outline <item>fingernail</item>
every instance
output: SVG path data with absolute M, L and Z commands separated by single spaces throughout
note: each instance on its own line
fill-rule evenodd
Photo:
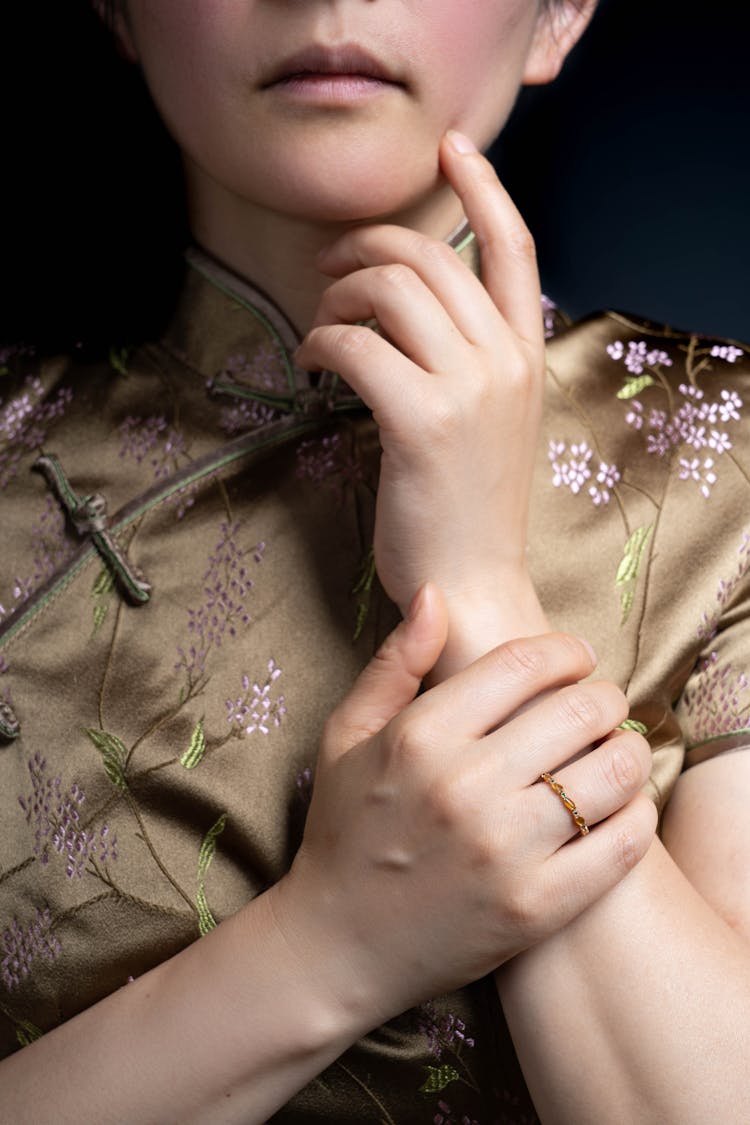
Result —
M 598 658 L 595 651 L 589 642 L 584 638 L 579 635 L 577 638 L 587 651 L 589 654 L 594 665 L 598 665 Z
M 447 137 L 449 142 L 456 152 L 463 154 L 470 154 L 478 151 L 473 142 L 464 134 L 454 130 L 448 130 Z

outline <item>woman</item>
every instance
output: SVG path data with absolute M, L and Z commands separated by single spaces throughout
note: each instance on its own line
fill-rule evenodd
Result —
M 744 745 L 738 672 L 747 548 L 742 536 L 742 351 L 608 318 L 569 329 L 550 342 L 547 405 L 542 419 L 545 326 L 530 238 L 480 153 L 501 127 L 521 83 L 551 80 L 594 5 L 478 4 L 376 0 L 194 4 L 189 25 L 177 0 L 136 0 L 115 15 L 119 46 L 141 68 L 158 109 L 181 150 L 194 248 L 176 313 L 161 339 L 101 363 L 16 356 L 21 384 L 6 402 L 5 517 L 13 580 L 2 650 L 7 683 L 2 791 L 10 796 L 3 873 L 5 1021 L 24 1048 L 1 1064 L 11 1117 L 149 1121 L 380 1120 L 534 1120 L 510 1037 L 541 1120 L 699 1121 L 747 1116 L 741 1063 L 750 997 L 747 948 L 730 860 L 744 844 L 741 816 L 710 832 L 720 803 L 743 799 L 745 753 L 706 761 L 677 784 L 664 835 L 693 886 L 654 836 L 655 808 L 676 784 L 686 740 L 718 750 Z M 698 588 L 674 591 L 687 517 L 694 556 L 706 565 Z M 610 679 L 588 682 L 596 660 L 586 642 L 549 631 L 548 619 L 593 641 Z M 706 1007 L 697 1012 L 683 985 L 686 971 L 705 988 Z

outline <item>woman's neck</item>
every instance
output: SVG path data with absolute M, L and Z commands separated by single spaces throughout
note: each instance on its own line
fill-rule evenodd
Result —
M 279 305 L 301 333 L 305 333 L 312 322 L 322 293 L 331 283 L 331 279 L 321 274 L 314 263 L 318 252 L 346 231 L 365 222 L 393 222 L 442 239 L 448 237 L 463 219 L 460 202 L 447 185 L 442 185 L 419 205 L 399 214 L 360 222 L 320 222 L 281 213 L 250 203 L 200 175 L 188 175 L 188 206 L 192 233 L 198 243 L 235 272 L 261 289 Z

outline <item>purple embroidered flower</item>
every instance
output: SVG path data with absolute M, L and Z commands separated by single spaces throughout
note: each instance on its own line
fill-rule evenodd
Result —
M 722 422 L 726 422 L 730 420 L 740 421 L 740 416 L 739 412 L 743 405 L 743 401 L 735 391 L 721 390 L 720 395 L 722 402 L 718 404 L 719 416 Z
M 687 714 L 694 723 L 692 734 L 695 741 L 701 741 L 747 728 L 750 723 L 750 696 L 748 692 L 749 682 L 744 672 L 739 674 L 730 663 L 720 663 L 717 652 L 713 652 L 699 666 L 698 673 L 685 692 L 684 699 Z
M 176 471 L 186 451 L 185 438 L 173 427 L 168 427 L 166 420 L 162 415 L 153 415 L 148 417 L 129 416 L 121 423 L 119 430 L 121 441 L 119 456 L 124 459 L 133 459 L 138 465 L 148 458 L 156 480 L 160 480 L 170 476 Z
M 710 495 L 710 490 L 716 482 L 717 476 L 713 470 L 714 462 L 712 458 L 705 458 L 701 464 L 700 458 L 693 458 L 689 460 L 680 458 L 678 474 L 680 480 L 691 479 L 698 483 L 703 496 L 708 499 Z
M 92 860 L 105 864 L 117 860 L 117 841 L 106 823 L 97 831 L 93 826 L 83 826 L 80 810 L 86 800 L 84 791 L 75 783 L 68 792 L 63 793 L 61 777 L 50 778 L 47 774 L 47 762 L 38 752 L 27 763 L 33 789 L 26 797 L 18 796 L 19 804 L 25 813 L 27 823 L 34 826 L 35 838 L 34 850 L 43 866 L 48 863 L 51 849 L 66 860 L 66 875 L 70 878 L 81 878 L 87 863 Z
M 470 1048 L 475 1047 L 475 1040 L 468 1035 L 465 1023 L 452 1013 L 438 1015 L 434 1002 L 428 1001 L 421 1005 L 418 1010 L 418 1023 L 419 1031 L 426 1036 L 429 1050 L 436 1060 L 441 1061 L 444 1052 L 449 1051 L 459 1055 L 463 1047 Z
M 732 345 L 716 345 L 711 348 L 710 356 L 722 359 L 730 363 L 735 363 L 737 359 L 744 355 L 744 351 L 742 349 Z
M 625 419 L 627 424 L 638 430 L 642 429 L 644 420 L 643 415 L 643 406 L 641 402 L 637 400 L 633 400 Z
M 36 376 L 28 376 L 25 382 L 26 390 L 8 401 L 0 412 L 0 444 L 4 446 L 0 454 L 0 489 L 4 489 L 17 474 L 22 457 L 41 448 L 45 442 L 50 425 L 63 415 L 72 398 L 72 390 L 67 387 L 60 388 L 50 401 L 43 401 L 44 390 L 41 380 Z
M 708 440 L 708 444 L 717 454 L 721 454 L 732 448 L 732 443 L 727 433 L 711 430 Z
M 438 1103 L 438 1108 L 439 1112 L 435 1114 L 433 1121 L 434 1125 L 479 1125 L 478 1121 L 465 1115 L 459 1117 L 454 1114 L 449 1103 L 442 1099 Z
M 737 554 L 737 565 L 735 571 L 729 579 L 720 579 L 715 597 L 715 605 L 710 614 L 704 611 L 701 622 L 697 631 L 699 638 L 704 641 L 710 640 L 716 633 L 721 616 L 734 597 L 736 591 L 750 569 L 750 530 L 744 530 Z
M 338 455 L 340 451 L 341 439 L 340 434 L 336 433 L 322 438 L 303 441 L 297 448 L 297 467 L 296 474 L 299 479 L 309 479 L 316 489 L 329 477 L 338 471 L 339 465 Z
M 252 681 L 246 673 L 242 678 L 243 694 L 235 700 L 226 700 L 228 722 L 248 734 L 259 732 L 267 736 L 271 729 L 279 727 L 286 713 L 285 698 L 283 694 L 273 695 L 272 686 L 283 672 L 271 658 L 267 666 L 267 674 L 263 683 Z
M 336 433 L 319 439 L 312 439 L 302 442 L 297 449 L 297 478 L 310 480 L 316 489 L 325 483 L 335 492 L 338 503 L 343 503 L 346 486 L 355 485 L 363 479 L 362 467 L 354 457 L 344 455 L 340 434 Z
M 621 480 L 621 475 L 616 465 L 601 462 L 596 478 L 597 484 L 592 484 L 588 490 L 593 502 L 597 506 L 609 504 L 611 496 L 610 490 Z
M 144 419 L 137 416 L 127 416 L 119 427 L 119 432 L 121 441 L 119 455 L 122 459 L 131 459 L 140 464 L 154 450 L 160 437 L 167 427 L 166 419 L 160 415 L 153 415 Z
M 613 360 L 618 361 L 622 360 L 629 373 L 634 376 L 640 376 L 646 367 L 653 368 L 659 366 L 672 367 L 672 361 L 667 352 L 658 348 L 649 348 L 647 340 L 629 341 L 626 352 L 624 343 L 619 339 L 606 346 L 607 352 Z
M 247 626 L 251 619 L 246 607 L 246 600 L 253 586 L 245 559 L 251 554 L 257 563 L 262 557 L 263 544 L 241 548 L 237 540 L 241 524 L 221 523 L 221 536 L 213 553 L 209 558 L 209 565 L 203 576 L 203 603 L 196 609 L 188 608 L 188 629 L 194 639 L 187 652 L 182 646 L 178 646 L 179 659 L 174 668 L 186 670 L 189 679 L 204 672 L 209 651 L 215 646 L 219 648 L 225 639 L 236 637 L 239 626 Z
M 227 359 L 225 367 L 217 375 L 218 380 L 233 382 L 262 390 L 283 394 L 288 392 L 286 375 L 283 369 L 280 350 L 274 343 L 263 343 L 258 347 L 250 358 L 241 353 L 234 354 Z
M 567 449 L 566 443 L 552 440 L 549 444 L 548 457 L 552 466 L 554 487 L 567 487 L 575 495 L 579 493 L 587 480 L 593 475 L 591 463 L 593 452 L 585 441 L 570 445 L 570 457 L 564 459 Z M 595 507 L 606 507 L 611 498 L 611 491 L 621 479 L 621 474 L 616 465 L 601 461 L 596 472 L 595 482 L 588 487 L 588 493 Z
M 222 408 L 220 415 L 220 427 L 227 436 L 232 436 L 261 426 L 270 423 L 280 416 L 279 411 L 264 402 L 242 400 L 235 404 Z
M 35 916 L 24 928 L 15 917 L 2 933 L 2 948 L 3 956 L 0 962 L 0 974 L 8 991 L 16 990 L 31 973 L 34 962 L 39 958 L 51 964 L 60 955 L 62 948 L 59 940 L 53 930 L 49 908 L 37 909 Z

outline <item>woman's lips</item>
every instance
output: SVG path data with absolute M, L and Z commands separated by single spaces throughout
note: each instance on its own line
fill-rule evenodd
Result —
M 312 46 L 287 57 L 274 67 L 261 84 L 262 89 L 274 89 L 295 101 L 308 101 L 328 104 L 356 101 L 378 94 L 390 87 L 399 87 L 404 85 L 386 64 L 356 45 L 345 45 L 336 47 Z

